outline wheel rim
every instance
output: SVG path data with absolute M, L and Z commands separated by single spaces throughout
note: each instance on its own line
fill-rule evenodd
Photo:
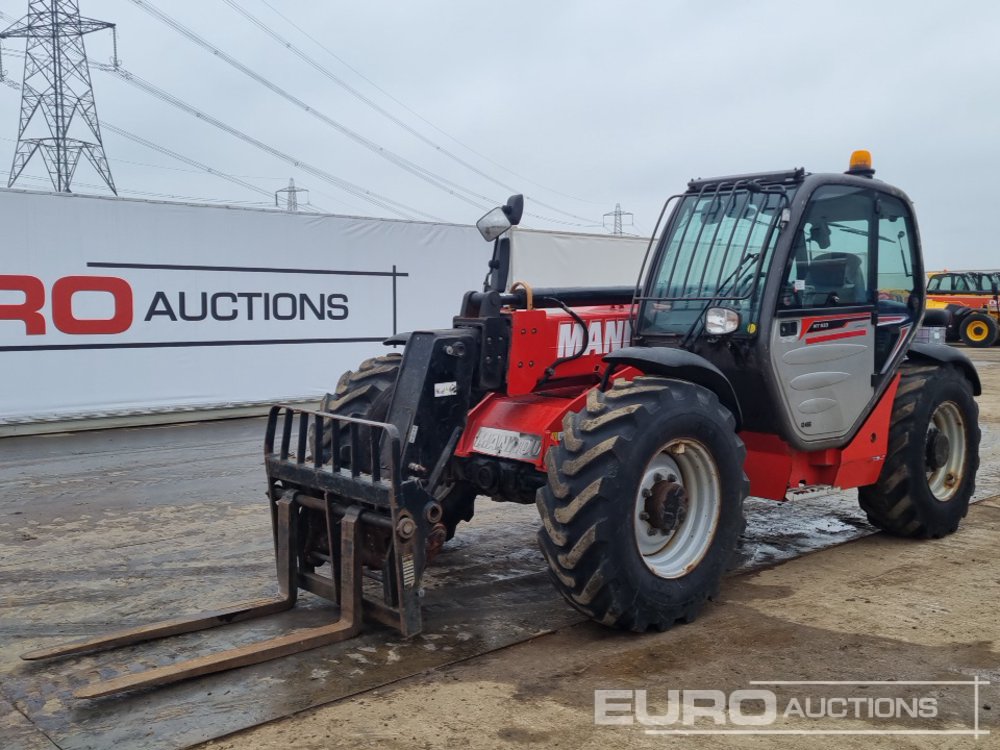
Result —
M 936 499 L 943 502 L 951 501 L 957 493 L 960 486 L 966 460 L 966 447 L 965 422 L 960 409 L 955 403 L 950 401 L 940 404 L 932 414 L 927 433 L 926 444 L 927 479 L 929 488 Z M 935 445 L 945 440 L 947 449 L 935 451 L 942 454 L 937 460 L 930 459 L 935 450 Z
M 689 440 L 674 440 L 667 444 L 655 455 L 646 468 L 636 495 L 633 526 L 636 544 L 646 566 L 660 578 L 679 578 L 689 573 L 706 554 L 714 537 L 721 509 L 721 489 L 718 469 L 709 451 L 700 443 Z M 649 510 L 650 496 L 662 496 L 666 490 L 674 511 L 678 502 L 683 508 L 682 517 L 668 530 L 652 525 Z
M 986 340 L 988 333 L 988 327 L 983 323 L 979 321 L 974 321 L 967 328 L 967 334 L 970 340 L 979 343 Z

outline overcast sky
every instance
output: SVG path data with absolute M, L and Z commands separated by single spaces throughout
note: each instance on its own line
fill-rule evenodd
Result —
M 154 5 L 327 117 L 427 171 L 438 186 L 419 179 L 268 90 L 152 17 L 131 0 L 80 0 L 83 15 L 117 23 L 123 68 L 263 142 L 341 178 L 432 217 L 468 224 L 515 189 L 528 195 L 526 226 L 597 231 L 616 203 L 634 214 L 637 235 L 651 232 L 662 203 L 693 177 L 803 166 L 811 171 L 843 171 L 853 148 L 871 149 L 879 177 L 906 190 L 916 205 L 929 267 L 1000 267 L 996 227 L 1000 154 L 998 79 L 1000 75 L 1000 4 L 991 2 L 649 2 L 431 1 L 426 2 L 235 0 L 322 66 L 432 142 L 415 137 L 289 52 L 220 0 L 154 0 Z M 315 205 L 333 213 L 396 216 L 222 132 L 104 72 L 92 72 L 101 120 L 272 192 L 294 177 Z M 261 204 L 268 199 L 106 131 L 105 146 L 122 196 L 154 194 Z M 19 94 L 0 86 L 0 169 L 8 170 L 16 139 Z M 87 36 L 89 56 L 102 62 L 112 55 L 109 31 Z M 82 164 L 76 192 L 98 192 L 96 172 Z M 10 18 L 24 15 L 28 0 L 3 0 L 0 9 Z M 5 54 L 7 73 L 20 81 L 22 60 Z M 275 13 L 274 8 L 321 43 L 322 48 Z M 449 151 L 495 182 L 446 156 Z M 23 50 L 23 40 L 9 40 L 4 49 Z M 43 187 L 40 180 L 22 180 L 18 187 Z M 39 161 L 25 175 L 45 176 Z

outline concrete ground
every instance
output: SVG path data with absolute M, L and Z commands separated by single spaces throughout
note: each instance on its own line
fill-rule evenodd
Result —
M 985 385 L 980 404 L 984 437 L 976 503 L 957 535 L 928 543 L 871 535 L 851 494 L 781 505 L 756 500 L 748 504 L 750 559 L 696 623 L 645 636 L 615 633 L 583 621 L 551 592 L 533 541 L 534 508 L 484 504 L 430 571 L 428 631 L 405 645 L 384 631 L 372 631 L 357 641 L 166 689 L 81 704 L 67 697 L 71 688 L 117 671 L 147 667 L 265 636 L 328 616 L 320 601 L 275 624 L 173 639 L 163 645 L 39 666 L 19 664 L 17 654 L 27 648 L 244 598 L 268 595 L 274 587 L 270 532 L 261 499 L 260 425 L 258 420 L 0 441 L 0 478 L 7 489 L 0 510 L 0 749 L 179 748 L 247 726 L 260 725 L 198 746 L 230 750 L 350 747 L 658 747 L 1000 747 L 1000 607 L 1000 349 L 972 353 Z M 731 690 L 772 689 L 778 706 L 848 697 L 933 702 L 935 718 L 817 720 L 781 718 L 768 730 L 837 729 L 907 732 L 912 734 L 837 736 L 655 735 L 639 724 L 594 726 L 594 690 L 646 690 L 651 715 L 668 710 L 671 690 Z M 751 681 L 883 681 L 896 684 L 857 686 L 751 686 Z M 978 678 L 992 685 L 901 685 L 903 681 L 971 682 Z M 988 735 L 912 733 L 929 731 L 965 732 L 976 724 Z M 733 730 L 703 720 L 687 729 Z
M 962 532 L 946 540 L 917 544 L 875 536 L 800 558 L 765 572 L 729 580 L 723 599 L 694 624 L 662 634 L 639 637 L 612 633 L 590 624 L 580 624 L 547 636 L 264 726 L 204 746 L 216 750 L 307 748 L 520 748 L 530 745 L 564 748 L 746 747 L 751 748 L 959 748 L 978 744 L 972 736 L 718 736 L 672 737 L 646 735 L 641 726 L 594 726 L 594 690 L 605 689 L 647 690 L 651 711 L 664 710 L 670 689 L 740 690 L 752 680 L 899 680 L 970 681 L 976 676 L 993 684 L 981 689 L 977 704 L 970 686 L 941 687 L 784 688 L 778 698 L 841 695 L 912 699 L 936 695 L 941 718 L 932 722 L 865 720 L 822 724 L 850 730 L 962 729 L 973 726 L 973 706 L 978 704 L 980 728 L 994 732 L 977 740 L 980 747 L 1000 747 L 1000 654 L 997 595 L 1000 590 L 1000 502 L 994 499 L 974 507 Z M 792 729 L 811 728 L 808 720 L 787 719 L 769 728 Z
M 804 556 L 764 571 L 728 579 L 721 601 L 709 607 L 697 622 L 664 633 L 641 636 L 613 633 L 590 623 L 581 623 L 548 635 L 260 727 L 203 746 L 207 750 L 276 750 L 288 748 L 522 748 L 529 745 L 564 748 L 746 747 L 751 748 L 923 748 L 1000 747 L 1000 446 L 1000 349 L 971 353 L 983 378 L 984 396 L 979 400 L 984 433 L 980 489 L 995 495 L 973 506 L 960 532 L 946 539 L 924 542 L 900 540 L 878 534 Z M 646 734 L 643 725 L 595 725 L 595 690 L 646 690 L 651 714 L 666 711 L 670 690 L 740 690 L 753 681 L 990 681 L 989 686 L 952 685 L 786 686 L 776 689 L 780 714 L 792 699 L 862 697 L 936 700 L 936 720 L 839 719 L 832 722 L 789 717 L 768 728 L 794 731 L 821 727 L 855 731 L 963 731 L 976 725 L 993 735 L 927 734 L 827 736 L 737 735 L 666 736 Z M 733 729 L 702 720 L 691 728 Z

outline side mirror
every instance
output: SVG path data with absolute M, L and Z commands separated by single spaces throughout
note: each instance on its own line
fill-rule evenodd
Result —
M 512 225 L 503 206 L 494 209 L 485 215 L 478 221 L 476 225 L 484 239 L 488 242 L 494 241 L 510 228 Z
M 503 209 L 505 214 L 509 220 L 511 225 L 518 226 L 523 215 L 524 201 L 523 195 L 518 194 L 510 197 Z
M 523 215 L 524 200 L 522 195 L 514 195 L 509 198 L 505 206 L 494 209 L 481 218 L 476 225 L 484 239 L 489 242 L 494 241 L 511 227 L 519 224 Z

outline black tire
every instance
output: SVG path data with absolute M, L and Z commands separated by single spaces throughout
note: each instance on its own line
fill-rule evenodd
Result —
M 357 417 L 379 422 L 386 421 L 402 358 L 400 354 L 394 353 L 366 360 L 359 367 L 357 371 L 347 371 L 339 380 L 335 393 L 326 395 L 320 405 L 320 410 L 340 415 Z M 440 487 L 436 495 L 442 506 L 442 519 L 446 532 L 446 539 L 453 539 L 458 523 L 473 519 L 476 490 L 469 484 L 456 481 Z M 363 428 L 359 430 L 360 455 L 357 460 L 362 471 L 370 472 L 372 465 L 369 431 Z M 345 466 L 351 466 L 352 460 L 347 430 L 343 430 L 340 442 L 341 458 Z M 332 436 L 329 431 L 324 436 L 324 448 L 329 451 L 332 441 Z
M 965 316 L 959 323 L 959 335 L 963 343 L 970 347 L 977 348 L 985 348 L 993 346 L 997 341 L 1000 330 L 995 319 L 986 313 L 974 312 Z
M 873 525 L 895 536 L 918 538 L 939 538 L 955 532 L 967 513 L 970 499 L 974 492 L 979 460 L 980 432 L 977 407 L 970 382 L 956 367 L 904 364 L 891 419 L 886 460 L 877 484 L 859 488 L 859 503 Z M 938 445 L 938 434 L 961 435 L 964 447 L 955 440 L 947 440 L 945 445 Z M 937 451 L 947 449 L 944 457 Z
M 617 382 L 607 392 L 591 391 L 585 410 L 565 416 L 562 441 L 547 454 L 548 484 L 538 491 L 537 502 L 543 525 L 537 536 L 556 588 L 573 607 L 605 625 L 639 632 L 666 629 L 678 620 L 693 621 L 707 600 L 716 597 L 722 576 L 729 566 L 744 526 L 743 502 L 749 492 L 749 482 L 744 472 L 745 448 L 735 431 L 735 419 L 711 391 L 691 383 L 652 377 L 639 377 L 630 382 Z M 665 551 L 677 540 L 700 539 L 701 548 L 675 577 L 664 577 L 653 570 L 640 550 L 642 532 L 653 537 L 657 532 L 638 516 L 641 489 L 676 480 L 659 468 L 673 460 L 685 487 L 714 486 L 717 490 L 685 504 L 689 512 L 671 534 L 645 541 L 648 546 L 662 543 Z M 716 485 L 693 482 L 695 460 L 715 468 Z M 704 527 L 702 507 L 715 519 L 702 535 L 694 532 Z
M 319 410 L 339 415 L 374 419 L 372 408 L 381 396 L 394 388 L 402 358 L 398 352 L 364 360 L 356 371 L 346 371 L 340 378 L 333 394 L 328 392 L 320 402 Z M 368 435 L 361 435 L 360 446 L 364 453 L 359 459 L 359 465 L 370 471 L 371 461 Z M 347 429 L 341 431 L 340 452 L 345 465 L 351 465 L 349 438 Z M 323 448 L 328 451 L 332 442 L 332 432 L 328 428 L 323 439 Z M 315 450 L 315 444 L 311 439 L 311 448 Z M 387 402 L 383 416 L 389 407 Z

